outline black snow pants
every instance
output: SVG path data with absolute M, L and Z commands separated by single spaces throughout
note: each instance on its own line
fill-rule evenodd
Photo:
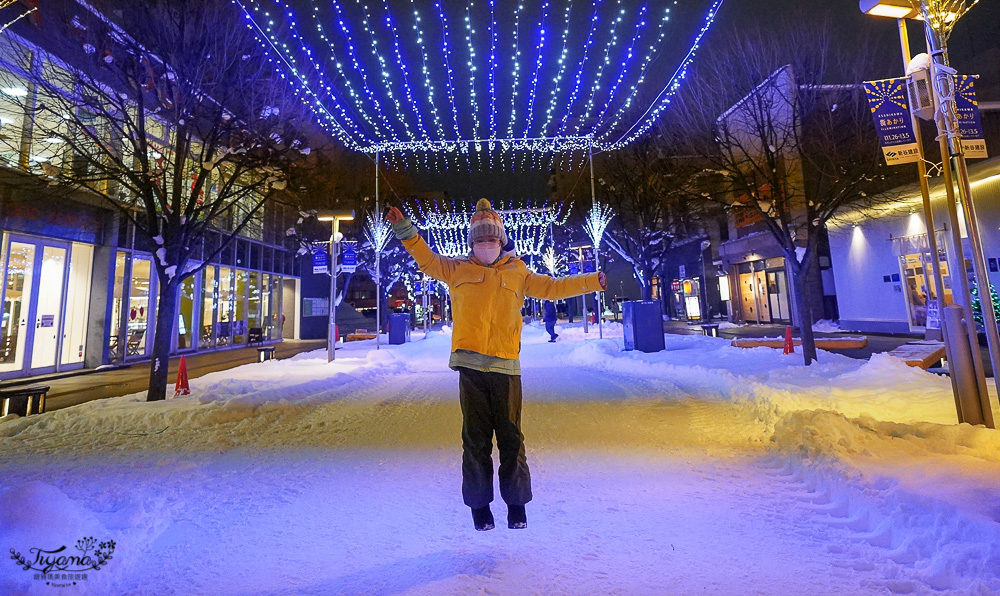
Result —
M 485 372 L 459 367 L 459 395 L 463 418 L 462 437 L 463 441 L 462 492 L 465 504 L 472 508 L 480 508 L 494 501 L 492 448 L 494 431 L 496 435 L 500 463 L 498 472 L 501 498 L 509 505 L 523 505 L 531 500 L 530 474 L 526 459 L 523 435 L 520 428 L 522 397 L 520 376 L 491 372 Z
M 555 339 L 557 334 L 555 332 L 555 325 L 556 321 L 545 321 L 545 328 L 551 339 Z

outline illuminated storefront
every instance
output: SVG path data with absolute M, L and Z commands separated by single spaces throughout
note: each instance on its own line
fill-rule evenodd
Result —
M 284 250 L 244 238 L 237 238 L 231 247 L 220 252 L 219 262 L 208 264 L 184 281 L 179 289 L 178 320 L 172 343 L 172 351 L 179 353 L 259 344 L 282 339 L 283 333 L 284 282 L 289 279 L 294 265 Z M 118 248 L 114 261 L 106 358 L 111 362 L 148 358 L 151 347 L 147 337 L 155 327 L 158 284 L 151 254 L 137 249 Z M 135 244 L 135 239 L 126 237 L 122 243 L 127 246 Z M 210 244 L 218 241 L 218 237 L 205 240 Z

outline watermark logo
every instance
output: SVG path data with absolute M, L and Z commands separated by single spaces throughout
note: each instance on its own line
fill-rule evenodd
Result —
M 113 540 L 98 543 L 93 537 L 83 537 L 73 546 L 79 554 L 75 554 L 64 545 L 51 551 L 36 547 L 29 549 L 27 557 L 11 547 L 10 551 L 12 560 L 25 571 L 35 571 L 34 579 L 55 587 L 65 587 L 76 585 L 78 581 L 87 580 L 90 572 L 100 570 L 111 560 L 116 544 Z

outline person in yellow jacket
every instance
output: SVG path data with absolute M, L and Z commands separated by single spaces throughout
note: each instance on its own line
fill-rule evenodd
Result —
M 448 285 L 453 308 L 453 325 L 450 368 L 459 372 L 459 396 L 463 417 L 463 474 L 462 491 L 464 503 L 471 508 L 475 529 L 485 531 L 495 527 L 490 505 L 493 500 L 493 479 L 492 446 L 495 432 L 500 458 L 499 475 L 500 493 L 508 508 L 508 528 L 526 528 L 525 505 L 532 497 L 524 440 L 520 427 L 522 398 L 519 359 L 522 322 L 521 311 L 525 297 L 557 300 L 606 289 L 604 272 L 556 278 L 531 272 L 513 252 L 499 215 L 485 198 L 479 200 L 470 222 L 468 241 L 470 253 L 462 258 L 445 258 L 433 252 L 400 210 L 392 206 L 387 216 L 395 232 L 422 272 Z

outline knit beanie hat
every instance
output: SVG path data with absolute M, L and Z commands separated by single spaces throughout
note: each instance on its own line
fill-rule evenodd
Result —
M 492 236 L 500 239 L 501 247 L 507 245 L 508 239 L 504 229 L 502 221 L 498 213 L 492 209 L 490 202 L 486 198 L 482 198 L 477 202 L 476 210 L 471 219 L 468 242 L 470 247 L 479 239 L 485 237 Z

